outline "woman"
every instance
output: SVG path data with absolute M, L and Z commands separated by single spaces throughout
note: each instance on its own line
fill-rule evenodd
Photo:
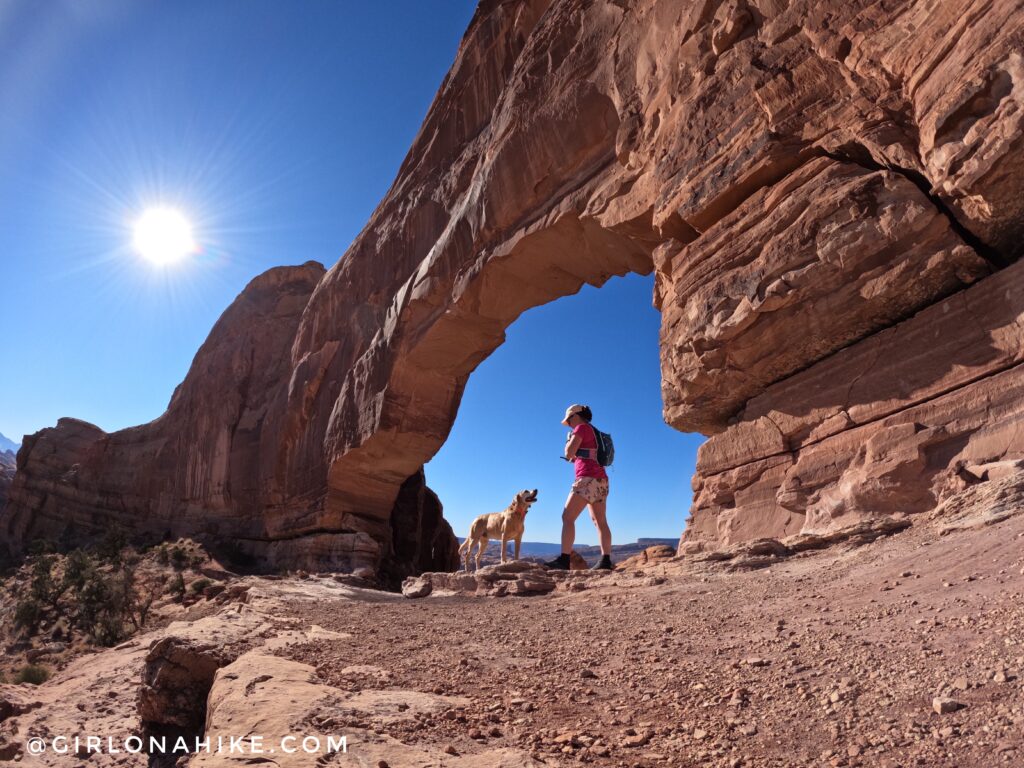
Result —
M 606 501 L 609 490 L 607 473 L 597 460 L 597 438 L 590 424 L 592 417 L 591 409 L 587 406 L 574 404 L 567 409 L 562 423 L 570 427 L 572 431 L 567 438 L 564 457 L 575 464 L 575 480 L 565 505 L 562 516 L 561 555 L 546 564 L 550 568 L 568 570 L 570 565 L 570 557 L 575 537 L 575 522 L 585 506 L 589 506 L 591 517 L 600 535 L 601 560 L 592 569 L 611 570 L 613 566 L 610 558 L 612 537 L 606 518 Z

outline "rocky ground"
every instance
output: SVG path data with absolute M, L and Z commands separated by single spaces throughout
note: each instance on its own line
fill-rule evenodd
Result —
M 485 597 L 437 587 L 420 600 L 374 590 L 345 575 L 235 578 L 183 618 L 111 649 L 79 657 L 42 686 L 0 685 L 0 755 L 32 764 L 69 765 L 68 756 L 27 756 L 20 747 L 31 734 L 96 733 L 120 735 L 191 726 L 210 736 L 317 732 L 348 735 L 348 753 L 252 758 L 202 754 L 178 761 L 191 766 L 243 765 L 257 759 L 283 766 L 328 765 L 469 768 L 588 764 L 599 766 L 1016 766 L 1024 761 L 1024 520 L 1018 486 L 988 485 L 983 506 L 952 503 L 906 530 L 854 547 L 858 538 L 821 550 L 718 561 L 699 556 L 659 557 L 607 575 L 576 573 L 551 580 L 526 568 L 508 584 L 530 584 L 545 595 Z M 96 754 L 87 765 L 146 765 L 144 755 Z M 473 584 L 473 577 L 458 577 L 449 584 Z
M 935 525 L 924 525 L 856 549 L 802 554 L 764 570 L 730 574 L 711 564 L 684 567 L 677 562 L 588 581 L 586 589 L 537 598 L 432 597 L 412 603 L 296 605 L 294 617 L 349 636 L 289 648 L 287 656 L 314 665 L 320 678 L 348 692 L 390 685 L 470 699 L 470 705 L 377 727 L 398 739 L 431 743 L 455 755 L 498 746 L 515 747 L 543 762 L 579 761 L 608 766 L 715 765 L 742 766 L 929 766 L 1020 765 L 1024 758 L 1024 690 L 1019 676 L 1024 670 L 1024 518 L 1015 517 L 995 525 L 937 536 Z
M 644 539 L 624 544 L 614 544 L 612 548 L 612 557 L 617 562 L 639 555 L 650 547 L 659 545 L 676 547 L 678 539 L 659 539 Z M 545 562 L 555 558 L 560 551 L 560 545 L 555 543 L 523 542 L 520 553 L 521 559 L 539 562 Z M 589 566 L 599 561 L 601 557 L 600 546 L 577 546 L 574 551 L 578 553 Z M 500 542 L 490 541 L 481 561 L 485 566 L 500 563 Z M 508 544 L 508 557 L 514 552 L 513 544 Z M 460 545 L 464 539 L 459 539 Z

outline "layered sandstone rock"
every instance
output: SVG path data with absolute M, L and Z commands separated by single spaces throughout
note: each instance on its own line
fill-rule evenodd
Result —
M 957 477 L 959 464 L 1020 458 L 1014 399 L 1020 372 L 1001 363 L 1003 316 L 966 315 L 929 337 L 914 317 L 950 318 L 969 293 L 1014 311 L 1021 279 L 1011 267 L 1022 250 L 1021 186 L 1024 14 L 1020 0 L 914 1 L 618 0 L 483 0 L 390 192 L 342 259 L 324 275 L 312 265 L 262 276 L 217 326 L 163 418 L 114 436 L 69 420 L 28 440 L 1 525 L 13 547 L 72 521 L 93 530 L 113 522 L 235 539 L 265 565 L 323 567 L 385 566 L 398 578 L 437 541 L 437 527 L 402 543 L 409 521 L 439 519 L 430 511 L 395 512 L 402 487 L 440 447 L 452 425 L 467 378 L 523 310 L 626 272 L 657 272 L 666 417 L 675 426 L 716 435 L 702 453 L 689 539 L 713 547 L 745 538 L 828 531 L 881 512 L 926 510 Z
M 16 469 L 16 457 L 14 453 L 9 451 L 0 451 L 0 509 L 1 511 L 6 503 L 9 488 L 13 480 Z
M 985 466 L 1021 458 L 1024 451 L 1024 264 L 1020 262 L 770 387 L 747 403 L 734 425 L 709 440 L 699 451 L 692 519 L 685 538 L 718 546 L 766 534 L 827 533 L 870 517 L 931 510 L 950 494 L 990 478 Z

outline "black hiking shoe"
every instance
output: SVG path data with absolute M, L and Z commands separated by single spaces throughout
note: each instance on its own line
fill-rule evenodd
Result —
M 606 570 L 608 571 L 613 570 L 613 565 L 609 555 L 603 555 L 597 563 L 591 567 L 591 570 Z
M 546 568 L 558 570 L 570 570 L 570 556 L 564 553 L 559 555 L 556 559 L 544 563 Z

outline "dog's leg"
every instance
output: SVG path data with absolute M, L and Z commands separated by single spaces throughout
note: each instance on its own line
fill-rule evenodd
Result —
M 507 547 L 507 540 L 504 533 L 502 533 L 501 542 L 501 554 L 500 561 L 502 564 L 506 563 Z
M 465 570 L 469 573 L 470 567 L 470 563 L 474 541 L 472 538 L 467 538 L 466 543 L 465 541 L 466 546 L 464 558 L 465 562 Z
M 476 555 L 476 568 L 478 571 L 481 567 L 481 560 L 489 540 L 486 538 L 482 538 L 478 540 L 478 547 Z
M 515 551 L 514 559 L 517 560 L 521 557 L 520 556 L 521 536 L 519 536 L 514 539 L 514 553 Z

